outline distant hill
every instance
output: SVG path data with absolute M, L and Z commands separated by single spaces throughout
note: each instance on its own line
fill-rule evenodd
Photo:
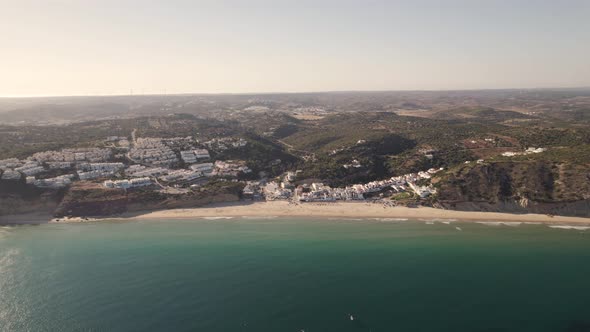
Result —
M 451 118 L 464 114 L 468 108 L 485 110 L 490 107 L 498 112 L 506 112 L 501 110 L 519 111 L 517 113 L 539 116 L 545 115 L 560 118 L 561 114 L 566 122 L 586 117 L 584 110 L 590 109 L 590 89 L 575 89 L 477 90 L 455 91 L 395 91 L 349 92 L 286 93 L 250 94 L 217 94 L 153 95 L 69 97 L 21 98 L 0 98 L 0 123 L 19 124 L 58 124 L 74 122 L 153 115 L 166 115 L 172 113 L 183 113 L 211 117 L 225 116 L 235 111 L 263 109 L 273 111 L 293 112 L 299 108 L 314 107 L 321 108 L 330 113 L 349 112 L 373 112 L 401 110 L 443 112 L 439 115 Z M 478 115 L 496 121 L 500 118 L 516 118 L 518 114 L 508 113 Z

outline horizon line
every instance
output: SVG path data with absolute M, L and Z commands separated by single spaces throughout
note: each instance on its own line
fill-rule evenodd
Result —
M 267 95 L 290 94 L 316 94 L 339 93 L 375 93 L 398 92 L 444 92 L 495 91 L 507 91 L 530 90 L 590 90 L 590 86 L 567 86 L 565 87 L 538 87 L 516 88 L 484 88 L 462 89 L 398 89 L 376 90 L 329 90 L 307 91 L 277 91 L 255 92 L 183 92 L 167 93 L 109 94 L 83 94 L 61 95 L 22 95 L 0 96 L 0 99 L 24 99 L 47 98 L 73 98 L 96 97 L 128 97 L 171 96 L 207 96 L 240 95 Z

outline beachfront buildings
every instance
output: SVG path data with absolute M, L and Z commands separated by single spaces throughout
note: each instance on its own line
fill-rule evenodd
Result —
M 422 179 L 429 179 L 434 174 L 443 169 L 431 169 L 425 172 L 412 173 L 401 176 L 393 177 L 389 179 L 369 182 L 364 184 L 356 184 L 342 188 L 332 188 L 322 183 L 316 182 L 309 185 L 300 185 L 293 192 L 286 186 L 284 181 L 280 186 L 275 182 L 268 183 L 264 189 L 264 193 L 267 198 L 271 200 L 280 199 L 287 199 L 293 196 L 298 200 L 303 202 L 349 200 L 360 200 L 365 199 L 367 195 L 375 194 L 387 190 L 398 192 L 404 192 L 410 190 L 422 199 L 435 193 L 436 189 L 430 185 L 428 186 L 420 186 L 415 183 Z
M 41 173 L 45 171 L 44 167 L 41 166 L 38 162 L 34 161 L 28 161 L 23 165 L 21 166 L 14 169 L 14 170 L 22 173 L 26 176 L 30 176 L 35 175 L 39 173 Z
M 154 177 L 170 173 L 170 169 L 161 167 L 148 167 L 141 165 L 132 165 L 125 169 L 125 175 L 132 177 Z
M 31 184 L 39 188 L 56 189 L 63 188 L 71 184 L 75 177 L 73 174 L 68 174 L 66 175 L 58 176 L 53 178 L 43 179 L 36 179 L 33 177 L 27 177 L 27 183 Z
M 122 180 L 114 180 L 116 181 L 108 180 L 103 182 L 103 185 L 108 188 L 127 189 L 149 186 L 153 184 L 152 180 L 148 177 L 144 177 L 142 178 L 138 178 Z
M 80 180 L 90 180 L 100 178 L 109 177 L 120 171 L 124 168 L 124 163 L 83 163 L 78 165 L 78 169 L 77 173 Z
M 244 198 L 249 199 L 258 199 L 262 197 L 261 181 L 247 181 L 245 186 L 243 189 L 242 193 Z
M 160 176 L 158 179 L 167 182 L 189 182 L 203 177 L 203 173 L 198 171 L 181 169 L 177 170 L 171 170 L 165 175 Z
M 292 190 L 286 189 L 282 187 L 276 182 L 270 182 L 265 185 L 263 192 L 264 191 L 265 198 L 268 200 L 287 199 L 291 197 L 293 193 Z

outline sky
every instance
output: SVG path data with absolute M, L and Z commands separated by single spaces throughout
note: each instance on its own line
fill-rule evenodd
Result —
M 272 0 L 214 1 L 44 0 L 0 0 L 0 96 L 97 95 L 130 94 L 299 92 L 369 90 L 432 90 L 571 87 L 590 87 L 590 0 L 464 0 L 360 1 L 338 0 Z

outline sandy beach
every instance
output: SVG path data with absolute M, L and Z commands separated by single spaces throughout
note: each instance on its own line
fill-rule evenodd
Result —
M 590 218 L 558 216 L 552 216 L 537 214 L 518 214 L 487 212 L 481 212 L 446 210 L 424 207 L 411 208 L 405 207 L 385 207 L 380 203 L 358 202 L 302 203 L 292 203 L 285 201 L 272 201 L 268 202 L 242 202 L 215 204 L 198 208 L 145 211 L 106 217 L 96 217 L 90 218 L 82 217 L 53 219 L 49 214 L 29 214 L 0 216 L 0 224 L 27 224 L 84 222 L 106 220 L 172 219 L 211 218 L 236 217 L 294 217 L 366 219 L 375 218 L 382 218 L 416 220 L 422 221 L 451 220 L 467 222 L 471 221 L 484 222 L 517 222 L 574 225 L 590 224 Z
M 297 204 L 283 201 L 273 201 L 269 202 L 238 203 L 211 205 L 206 207 L 187 209 L 176 209 L 124 215 L 120 217 L 128 219 L 141 219 L 194 218 L 203 217 L 207 218 L 218 217 L 268 217 L 272 216 L 281 217 L 313 217 L 366 218 L 395 218 L 413 220 L 434 220 L 439 219 L 463 221 L 531 222 L 539 223 L 572 224 L 590 224 L 590 218 L 554 216 L 535 214 L 516 214 L 485 212 L 474 212 L 446 210 L 424 207 L 413 208 L 403 207 L 385 207 L 381 204 L 362 202 L 303 203 Z

